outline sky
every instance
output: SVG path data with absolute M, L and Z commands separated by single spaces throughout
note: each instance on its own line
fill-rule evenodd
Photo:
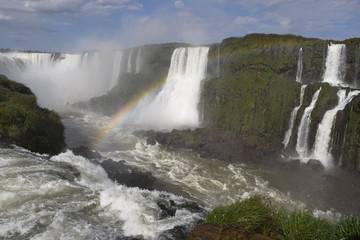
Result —
M 0 48 L 8 48 L 22 50 L 53 51 L 66 52 L 79 52 L 92 49 L 116 49 L 154 43 L 177 42 L 184 42 L 192 44 L 205 44 L 217 42 L 229 37 L 240 37 L 250 33 L 265 33 L 290 34 L 327 39 L 341 40 L 354 37 L 360 37 L 360 0 L 0 0 Z

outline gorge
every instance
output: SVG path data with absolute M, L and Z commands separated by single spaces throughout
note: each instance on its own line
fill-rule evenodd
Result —
M 189 198 L 206 210 L 220 204 L 226 204 L 258 194 L 269 196 L 278 204 L 291 209 L 308 209 L 316 215 L 336 221 L 343 215 L 359 214 L 360 183 L 357 175 L 360 170 L 360 78 L 359 74 L 360 38 L 338 41 L 322 40 L 291 35 L 251 34 L 237 38 L 231 38 L 206 46 L 192 46 L 180 43 L 156 44 L 113 51 L 88 51 L 78 54 L 22 52 L 0 52 L 0 73 L 29 86 L 37 96 L 40 105 L 58 111 L 65 126 L 66 145 L 71 149 L 85 146 L 100 153 L 103 158 L 126 164 L 142 171 L 151 173 L 159 182 L 155 190 L 145 190 L 117 184 L 110 181 L 101 166 L 76 155 L 70 150 L 54 156 L 45 156 L 29 152 L 18 147 L 1 148 L 2 186 L 1 211 L 5 213 L 5 226 L 0 227 L 0 237 L 43 239 L 53 235 L 68 238 L 87 239 L 92 235 L 99 239 L 170 239 L 177 225 L 187 231 L 201 219 L 204 213 L 183 207 Z M 163 204 L 171 206 L 173 202 L 177 208 L 173 216 L 162 216 Z M 305 163 L 319 161 L 325 170 L 315 171 Z M 24 196 L 24 201 L 16 201 L 18 194 Z M 17 216 L 17 209 L 20 205 L 23 212 Z M 72 221 L 76 225 L 79 231 L 71 226 Z

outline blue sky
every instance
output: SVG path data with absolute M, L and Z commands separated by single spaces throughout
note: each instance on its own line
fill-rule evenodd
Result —
M 90 49 L 131 47 L 149 43 L 184 42 L 195 44 L 204 44 L 218 42 L 225 38 L 233 36 L 243 36 L 249 33 L 272 33 L 285 34 L 289 33 L 309 37 L 341 40 L 353 37 L 360 37 L 360 0 L 0 0 L 0 48 L 7 48 L 27 50 L 74 52 Z

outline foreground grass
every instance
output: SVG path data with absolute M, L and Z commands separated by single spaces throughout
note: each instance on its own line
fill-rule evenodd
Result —
M 349 217 L 341 221 L 335 225 L 330 223 L 326 220 L 312 216 L 309 212 L 305 211 L 288 212 L 285 210 L 279 210 L 274 207 L 269 199 L 261 196 L 255 196 L 248 199 L 234 203 L 228 206 L 218 206 L 208 213 L 205 219 L 206 223 L 218 226 L 223 230 L 230 229 L 237 229 L 242 232 L 250 234 L 261 234 L 279 240 L 351 240 L 360 239 L 360 219 L 357 217 Z

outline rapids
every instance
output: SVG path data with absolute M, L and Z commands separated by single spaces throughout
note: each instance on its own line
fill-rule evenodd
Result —
M 76 156 L 69 150 L 59 155 L 52 157 L 36 154 L 14 146 L 10 148 L 4 146 L 0 147 L 0 237 L 6 239 L 120 239 L 125 236 L 141 236 L 145 239 L 169 239 L 163 233 L 179 225 L 189 228 L 204 216 L 184 209 L 178 209 L 174 217 L 160 218 L 161 212 L 157 202 L 162 201 L 187 202 L 186 198 L 195 201 L 207 210 L 219 204 L 228 204 L 255 194 L 270 196 L 276 204 L 291 209 L 308 209 L 335 222 L 343 214 L 359 214 L 360 206 L 356 197 L 360 195 L 359 179 L 334 168 L 323 174 L 314 173 L 311 169 L 302 169 L 291 171 L 270 167 L 239 163 L 232 164 L 217 160 L 200 158 L 192 151 L 169 149 L 159 145 L 147 145 L 145 139 L 133 136 L 131 132 L 138 128 L 128 125 L 115 128 L 98 150 L 104 158 L 110 158 L 115 161 L 125 160 L 127 164 L 149 172 L 166 184 L 165 191 L 151 191 L 119 185 L 111 181 L 101 167 L 80 156 Z M 66 141 L 69 147 L 88 146 L 98 138 L 98 132 L 110 118 L 91 113 L 75 111 L 61 113 L 66 128 Z

